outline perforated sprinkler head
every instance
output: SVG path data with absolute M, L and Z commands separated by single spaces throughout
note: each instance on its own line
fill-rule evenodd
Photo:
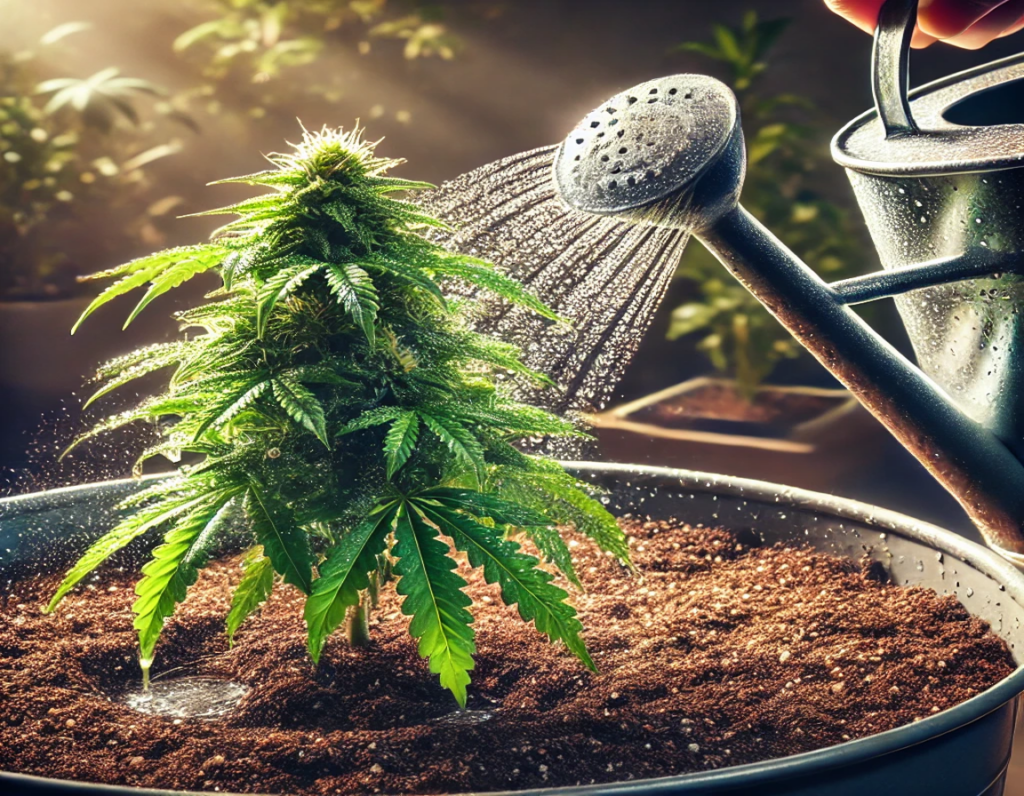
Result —
M 616 95 L 587 115 L 566 138 L 556 154 L 554 167 L 555 181 L 560 198 L 572 207 L 593 214 L 623 216 L 631 220 L 690 230 L 703 228 L 736 206 L 746 165 L 737 98 L 725 84 L 708 76 L 683 74 L 648 81 Z

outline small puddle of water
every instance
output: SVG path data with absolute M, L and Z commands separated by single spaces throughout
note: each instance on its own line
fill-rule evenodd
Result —
M 134 691 L 126 694 L 121 698 L 130 708 L 145 714 L 176 718 L 217 719 L 231 712 L 250 689 L 242 684 L 211 676 L 190 676 L 154 680 L 147 691 Z
M 457 726 L 469 726 L 481 724 L 493 718 L 495 712 L 487 710 L 460 710 L 435 718 L 432 723 L 440 725 Z

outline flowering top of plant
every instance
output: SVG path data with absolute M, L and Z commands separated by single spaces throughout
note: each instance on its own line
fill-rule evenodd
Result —
M 439 222 L 390 194 L 428 187 L 385 175 L 397 161 L 378 157 L 358 131 L 305 134 L 292 153 L 270 156 L 274 169 L 227 181 L 266 186 L 272 191 L 215 212 L 238 215 L 204 244 L 160 252 L 94 276 L 118 279 L 89 306 L 83 318 L 116 296 L 149 285 L 129 321 L 158 296 L 200 273 L 214 269 L 224 284 L 203 304 L 179 315 L 182 325 L 206 331 L 193 338 L 144 348 L 101 366 L 102 387 L 91 401 L 154 370 L 172 369 L 165 391 L 99 424 L 81 439 L 142 419 L 175 420 L 143 457 L 203 453 L 203 461 L 147 488 L 125 502 L 131 513 L 90 548 L 69 572 L 48 607 L 52 610 L 69 590 L 110 555 L 152 529 L 163 528 L 164 539 L 142 571 L 133 608 L 145 672 L 164 623 L 216 550 L 254 543 L 226 620 L 229 638 L 281 580 L 304 592 L 309 654 L 318 661 L 328 636 L 349 617 L 353 640 L 380 585 L 394 578 L 421 655 L 462 705 L 475 651 L 470 599 L 456 570 L 456 550 L 500 588 L 503 600 L 552 640 L 560 640 L 592 669 L 576 612 L 538 559 L 522 551 L 518 538 L 525 537 L 570 581 L 578 585 L 568 549 L 555 525 L 569 522 L 623 561 L 629 560 L 625 540 L 613 517 L 555 462 L 522 453 L 512 442 L 528 437 L 578 435 L 571 423 L 505 395 L 498 377 L 508 372 L 545 381 L 522 364 L 516 348 L 473 332 L 467 324 L 475 302 L 446 298 L 446 282 L 492 291 L 558 322 L 542 303 L 482 261 L 449 252 L 423 236 Z

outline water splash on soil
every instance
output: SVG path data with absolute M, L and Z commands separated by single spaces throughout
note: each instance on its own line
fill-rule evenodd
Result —
M 438 725 L 455 726 L 472 726 L 481 724 L 490 720 L 494 717 L 495 713 L 489 710 L 469 709 L 471 710 L 460 710 L 449 713 L 434 719 L 433 723 Z
M 245 685 L 218 677 L 205 675 L 158 679 L 154 679 L 145 690 L 127 692 L 121 699 L 131 708 L 141 713 L 176 718 L 218 719 L 234 710 L 250 689 Z

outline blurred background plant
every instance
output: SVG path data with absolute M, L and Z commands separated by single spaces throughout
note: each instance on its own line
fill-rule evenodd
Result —
M 229 88 L 234 94 L 248 86 L 254 100 L 250 115 L 259 118 L 279 99 L 279 92 L 296 90 L 295 82 L 283 83 L 279 78 L 291 69 L 312 64 L 320 58 L 329 44 L 343 43 L 352 46 L 362 55 L 369 54 L 374 39 L 389 39 L 403 41 L 403 55 L 408 61 L 429 56 L 451 61 L 463 44 L 443 23 L 444 10 L 439 4 L 382 0 L 292 0 L 272 2 L 265 0 L 196 0 L 196 12 L 215 15 L 183 32 L 174 40 L 173 50 L 196 67 L 205 81 L 195 93 L 211 98 Z M 300 89 L 322 96 L 329 101 L 340 99 L 344 86 L 339 76 L 321 72 L 308 74 Z M 217 100 L 207 99 L 208 106 L 215 111 Z M 252 86 L 263 87 L 254 94 Z
M 764 74 L 773 48 L 790 23 L 788 19 L 761 20 L 751 9 L 736 28 L 716 23 L 711 40 L 679 43 L 672 51 L 694 53 L 716 61 L 728 71 L 725 77 L 739 99 L 748 151 L 748 171 L 742 195 L 743 205 L 829 282 L 864 272 L 870 259 L 866 242 L 847 211 L 821 195 L 815 181 L 820 167 L 835 169 L 827 144 L 834 125 L 822 119 L 810 99 L 787 93 L 765 96 L 760 90 L 760 77 Z M 691 241 L 682 258 L 676 278 L 692 281 L 698 297 L 674 308 L 667 334 L 668 339 L 693 338 L 717 370 L 736 378 L 740 394 L 748 399 L 782 360 L 806 355 L 803 349 L 765 309 L 701 246 Z
M 62 71 L 56 53 L 69 46 L 64 40 L 90 30 L 87 23 L 72 22 L 61 25 L 43 35 L 34 49 L 0 54 L 0 300 L 69 298 L 82 291 L 76 276 L 128 255 L 144 252 L 164 242 L 161 222 L 179 202 L 177 197 L 164 195 L 147 179 L 145 166 L 179 151 L 181 143 L 168 124 L 194 126 L 190 118 L 168 98 L 165 90 L 147 80 L 123 76 L 112 66 L 86 77 L 42 77 Z

